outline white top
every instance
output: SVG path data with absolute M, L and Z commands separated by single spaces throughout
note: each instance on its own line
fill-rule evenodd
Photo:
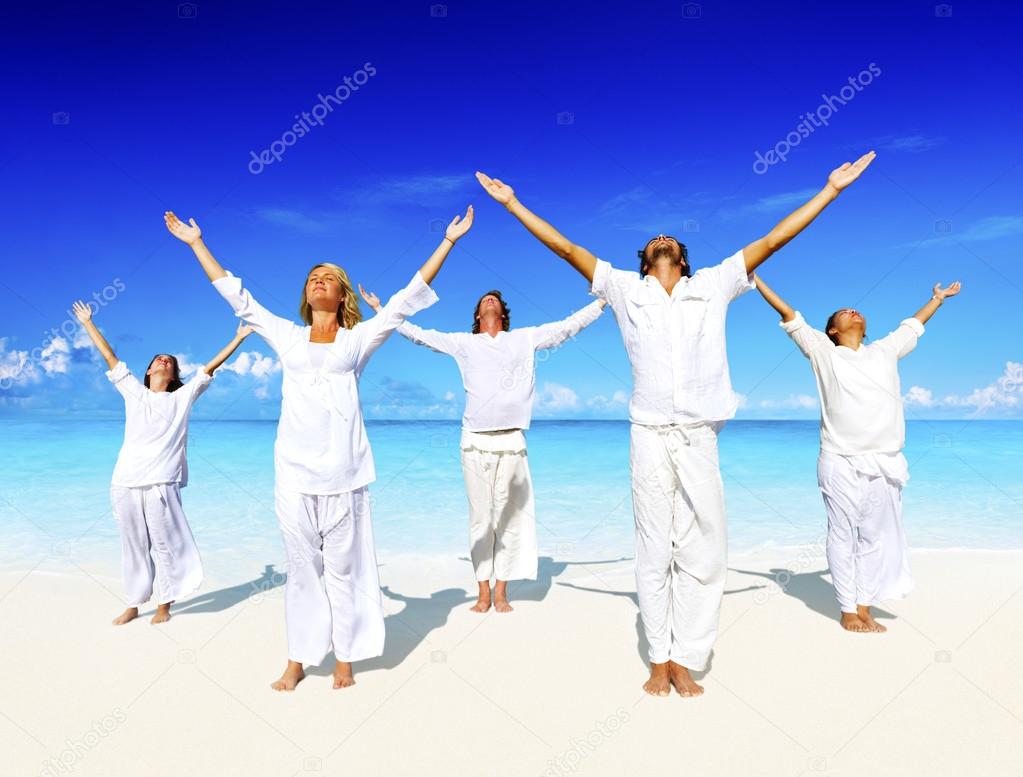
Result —
M 417 272 L 408 285 L 393 295 L 375 316 L 348 329 L 340 328 L 319 369 L 313 366 L 311 355 L 318 345 L 309 342 L 312 327 L 299 325 L 266 311 L 242 285 L 241 280 L 230 274 L 212 283 L 233 308 L 237 316 L 253 327 L 276 353 L 282 366 L 282 404 L 275 449 L 275 478 L 282 487 L 308 494 L 329 494 L 353 491 L 375 480 L 375 468 L 363 420 L 358 392 L 358 381 L 371 355 L 406 317 L 435 303 L 438 297 Z
M 855 349 L 835 344 L 824 333 L 809 326 L 797 310 L 793 320 L 779 324 L 811 362 L 820 398 L 821 414 L 820 442 L 822 451 L 846 455 L 899 452 L 905 445 L 905 424 L 897 362 L 915 348 L 918 339 L 924 332 L 924 326 L 915 318 L 904 319 L 896 330 L 885 337 Z
M 201 368 L 193 378 L 175 391 L 154 392 L 149 389 L 132 374 L 122 360 L 105 374 L 125 400 L 125 427 L 124 438 L 112 477 L 112 485 L 124 487 L 140 487 L 166 483 L 177 483 L 181 487 L 187 486 L 188 472 L 186 455 L 188 419 L 193 402 L 210 384 L 212 377 Z
M 756 286 L 747 272 L 742 250 L 715 266 L 700 269 L 691 277 L 682 277 L 669 295 L 655 277 L 616 269 L 604 260 L 597 260 L 590 292 L 612 305 L 633 370 L 633 391 L 629 409 L 631 422 L 643 425 L 691 424 L 727 420 L 734 416 L 739 403 L 730 383 L 725 340 L 725 322 L 728 303 Z
M 498 332 L 496 336 L 485 333 L 452 332 L 448 333 L 423 329 L 406 321 L 398 327 L 398 332 L 413 342 L 454 357 L 461 373 L 466 396 L 463 430 L 477 432 L 529 428 L 535 392 L 535 351 L 556 347 L 577 334 L 601 315 L 603 307 L 600 301 L 595 301 L 563 320 L 542 325 Z

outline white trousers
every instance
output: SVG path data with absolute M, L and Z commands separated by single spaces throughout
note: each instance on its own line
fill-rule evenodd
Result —
M 203 568 L 196 544 L 182 507 L 179 484 L 166 483 L 140 487 L 112 486 L 110 491 L 113 514 L 119 525 L 122 543 L 122 572 L 126 598 L 130 607 L 138 607 L 153 597 L 155 581 L 158 591 L 158 602 L 162 604 L 177 600 L 197 590 L 203 578 Z
M 842 612 L 855 613 L 857 605 L 878 605 L 885 600 L 905 597 L 913 587 L 908 548 L 901 520 L 901 500 L 902 482 L 885 475 L 880 470 L 856 465 L 859 457 L 848 457 L 821 451 L 818 462 L 818 482 L 827 512 L 828 527 L 826 553 L 837 600 Z
M 538 560 L 534 497 L 523 432 L 519 429 L 499 432 L 479 432 L 463 431 L 461 439 L 461 459 L 469 506 L 470 554 L 477 581 L 529 579 L 536 580 Z
M 287 555 L 287 572 L 285 599 L 289 659 L 304 664 L 319 664 L 332 649 L 337 661 L 354 662 L 382 655 L 385 636 L 384 618 L 371 520 L 368 489 L 364 487 L 354 491 L 327 495 L 312 495 L 290 490 L 277 485 L 275 489 L 275 507 Z
M 671 660 L 696 672 L 705 669 L 716 638 L 727 569 L 727 535 L 723 486 L 719 470 L 716 423 L 688 426 L 649 427 L 635 424 L 631 426 L 631 454 L 632 490 L 636 537 L 636 584 L 643 627 L 649 644 L 649 660 L 655 664 Z

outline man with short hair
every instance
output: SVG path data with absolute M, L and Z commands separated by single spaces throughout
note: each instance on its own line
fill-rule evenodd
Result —
M 704 693 L 689 672 L 705 670 L 715 641 L 727 567 L 727 542 L 724 497 L 718 462 L 717 435 L 724 423 L 734 416 L 738 402 L 730 383 L 725 344 L 725 321 L 728 303 L 754 287 L 753 271 L 812 222 L 875 158 L 871 151 L 852 164 L 847 162 L 832 172 L 822 190 L 760 238 L 717 265 L 691 273 L 687 250 L 677 239 L 660 234 L 640 249 L 640 273 L 618 270 L 571 241 L 520 203 L 511 187 L 478 171 L 476 176 L 486 191 L 522 222 L 533 235 L 590 281 L 592 293 L 610 303 L 618 322 L 633 371 L 634 389 L 630 404 L 632 493 L 636 530 L 636 577 L 639 608 L 649 648 L 651 674 L 643 689 L 651 695 L 668 696 L 672 684 L 683 698 Z
M 471 609 L 484 614 L 492 607 L 490 580 L 494 578 L 493 605 L 501 613 L 513 610 L 507 598 L 508 580 L 536 579 L 538 554 L 533 493 L 524 432 L 529 428 L 535 392 L 535 352 L 558 347 L 600 317 L 605 301 L 595 301 L 565 319 L 539 326 L 510 329 L 510 311 L 498 289 L 483 294 L 475 306 L 471 333 L 430 331 L 407 322 L 396 330 L 412 342 L 453 357 L 461 373 L 466 394 L 460 448 L 470 514 L 470 553 L 478 586 L 478 599 Z M 361 289 L 364 298 L 373 309 L 379 307 L 379 299 Z

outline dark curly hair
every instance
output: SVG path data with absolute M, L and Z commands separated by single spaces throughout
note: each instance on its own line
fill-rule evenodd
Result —
M 651 263 L 647 257 L 646 252 L 652 242 L 657 239 L 658 236 L 648 241 L 646 245 L 637 251 L 640 262 L 639 273 L 641 277 L 646 277 Z M 681 271 L 684 277 L 691 277 L 691 268 L 688 261 L 688 251 L 686 245 L 677 239 L 666 234 L 665 237 L 676 242 L 680 246 L 682 262 Z
M 840 345 L 837 335 L 833 335 L 830 330 L 835 326 L 835 320 L 839 314 L 847 310 L 847 307 L 836 311 L 830 315 L 826 323 L 824 331 L 827 336 L 836 346 Z M 866 340 L 867 338 L 866 332 L 864 331 L 863 339 Z
M 481 302 L 488 296 L 495 296 L 502 306 L 502 323 L 504 332 L 510 330 L 510 309 L 505 302 L 499 290 L 491 290 L 480 297 L 476 304 L 474 311 L 474 317 L 472 325 L 472 333 L 477 335 L 480 331 L 480 322 L 479 315 Z
M 172 392 L 182 387 L 183 383 L 180 379 L 180 369 L 178 361 L 176 357 L 170 354 L 161 354 L 154 355 L 146 369 L 146 373 L 144 377 L 144 384 L 147 389 L 150 385 L 150 380 L 149 371 L 156 359 L 162 356 L 166 356 L 171 360 L 173 369 L 173 375 L 167 387 L 167 392 Z

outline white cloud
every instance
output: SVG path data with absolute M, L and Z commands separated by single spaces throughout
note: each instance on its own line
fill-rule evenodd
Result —
M 258 379 L 265 379 L 272 373 L 280 372 L 281 366 L 278 360 L 255 351 L 241 352 L 232 362 L 221 366 L 221 370 L 235 373 L 240 376 L 250 375 Z
M 562 412 L 576 409 L 579 404 L 579 398 L 576 392 L 567 386 L 551 382 L 545 382 L 540 390 L 536 393 L 534 408 L 538 413 Z
M 886 136 L 876 139 L 873 145 L 885 151 L 898 153 L 899 152 L 918 153 L 927 151 L 940 145 L 945 141 L 945 137 L 928 137 L 920 135 L 910 135 L 906 136 Z
M 907 405 L 919 407 L 974 408 L 978 413 L 993 409 L 1011 410 L 1023 406 L 1023 363 L 1008 361 L 1000 377 L 987 386 L 974 389 L 965 396 L 950 394 L 939 399 L 934 396 L 932 390 L 913 385 L 903 397 Z
M 300 231 L 310 233 L 318 233 L 327 230 L 329 224 L 327 220 L 315 218 L 295 210 L 280 208 L 267 207 L 258 209 L 256 213 L 259 218 L 273 224 L 291 227 Z
M 759 408 L 770 409 L 812 409 L 817 407 L 817 401 L 816 397 L 804 394 L 793 394 L 783 399 L 777 400 L 774 399 L 762 400 L 758 403 Z
M 53 338 L 47 346 L 40 351 L 39 364 L 47 375 L 66 374 L 70 363 L 70 348 L 67 341 L 62 337 L 58 336 Z

